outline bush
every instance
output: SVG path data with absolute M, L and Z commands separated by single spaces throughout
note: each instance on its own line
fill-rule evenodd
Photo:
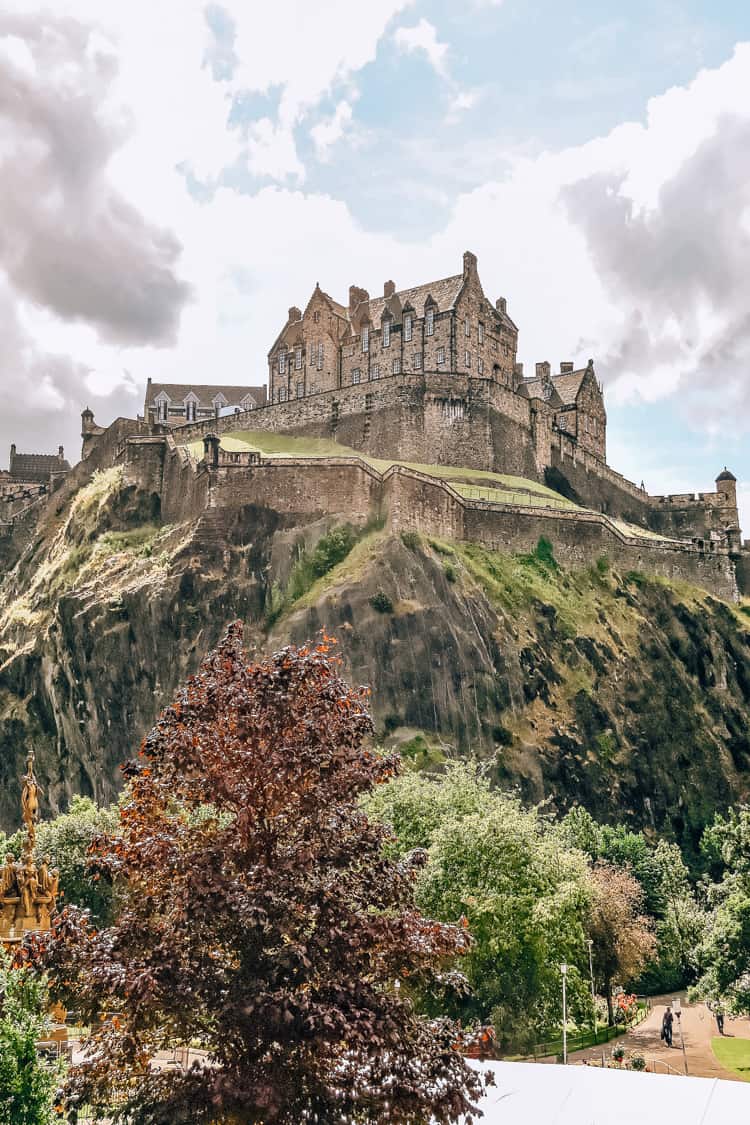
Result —
M 378 612 L 384 614 L 393 612 L 393 602 L 387 593 L 379 588 L 374 595 L 369 600 L 370 605 Z
M 603 577 L 609 572 L 610 567 L 609 558 L 605 555 L 601 555 L 596 561 L 596 569 L 599 575 Z
M 311 559 L 311 568 L 315 577 L 323 577 L 349 554 L 356 541 L 356 536 L 354 531 L 349 525 L 332 529 L 327 535 L 323 536 L 316 546 Z
M 401 540 L 405 547 L 414 551 L 420 547 L 421 543 L 421 539 L 418 532 L 411 530 L 401 531 Z
M 455 567 L 452 563 L 444 563 L 444 574 L 447 581 L 451 583 L 455 583 L 457 577 L 457 573 Z
M 543 564 L 557 570 L 558 565 L 554 557 L 552 542 L 544 536 L 540 536 L 536 547 L 533 553 L 536 559 Z
M 613 1048 L 612 1052 L 612 1056 L 613 1060 L 620 1064 L 623 1060 L 625 1055 L 625 1049 L 620 1043 Z
M 635 1071 L 644 1071 L 646 1068 L 646 1059 L 641 1053 L 633 1053 L 630 1057 L 630 1068 Z

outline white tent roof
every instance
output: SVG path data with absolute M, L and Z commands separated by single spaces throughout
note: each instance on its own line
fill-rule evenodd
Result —
M 496 1084 L 481 1101 L 481 1125 L 663 1125 L 666 1121 L 679 1125 L 725 1125 L 750 1121 L 750 1085 L 740 1082 L 623 1071 L 575 1065 L 569 1066 L 503 1062 L 482 1065 L 494 1072 Z

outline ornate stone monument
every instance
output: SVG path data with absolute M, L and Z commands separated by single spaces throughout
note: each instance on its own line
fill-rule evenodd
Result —
M 36 844 L 36 824 L 39 818 L 39 787 L 34 771 L 34 753 L 29 751 L 21 800 L 22 816 L 26 831 L 26 836 L 20 861 L 16 860 L 12 853 L 8 853 L 0 869 L 0 942 L 6 945 L 14 945 L 28 932 L 49 930 L 51 915 L 55 908 L 59 882 L 59 871 L 50 868 L 49 856 L 37 864 L 34 859 Z

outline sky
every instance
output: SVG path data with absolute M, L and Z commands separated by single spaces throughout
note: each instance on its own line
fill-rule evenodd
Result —
M 708 490 L 726 463 L 739 479 L 743 527 L 750 536 L 750 11 L 746 0 L 486 0 L 326 0 L 117 2 L 113 0 L 0 0 L 0 467 L 12 441 L 26 451 L 79 451 L 80 410 L 90 404 L 100 424 L 141 409 L 146 381 L 265 383 L 265 356 L 293 304 L 303 308 L 316 282 L 341 301 L 355 283 L 378 295 L 389 277 L 401 288 L 460 271 L 463 250 L 475 251 L 487 297 L 504 296 L 520 330 L 519 357 L 530 372 L 536 360 L 594 362 L 607 396 L 609 463 L 653 493 Z

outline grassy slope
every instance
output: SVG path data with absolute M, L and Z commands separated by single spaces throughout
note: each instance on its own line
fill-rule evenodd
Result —
M 382 473 L 396 463 L 450 483 L 457 492 L 468 499 L 479 499 L 499 503 L 551 507 L 573 511 L 582 510 L 579 506 L 541 483 L 512 475 L 456 466 L 429 465 L 375 458 L 329 439 L 296 436 L 285 434 L 243 430 L 223 435 L 221 440 L 222 448 L 228 451 L 256 450 L 269 457 L 279 456 L 296 457 L 356 456 Z M 612 520 L 622 533 L 629 536 L 643 536 L 659 540 L 666 538 L 619 520 Z M 188 450 L 199 459 L 203 454 L 202 441 L 188 443 Z
M 745 1081 L 750 1081 L 750 1040 L 746 1039 L 718 1037 L 712 1038 L 712 1050 L 718 1062 L 725 1068 L 734 1072 Z

